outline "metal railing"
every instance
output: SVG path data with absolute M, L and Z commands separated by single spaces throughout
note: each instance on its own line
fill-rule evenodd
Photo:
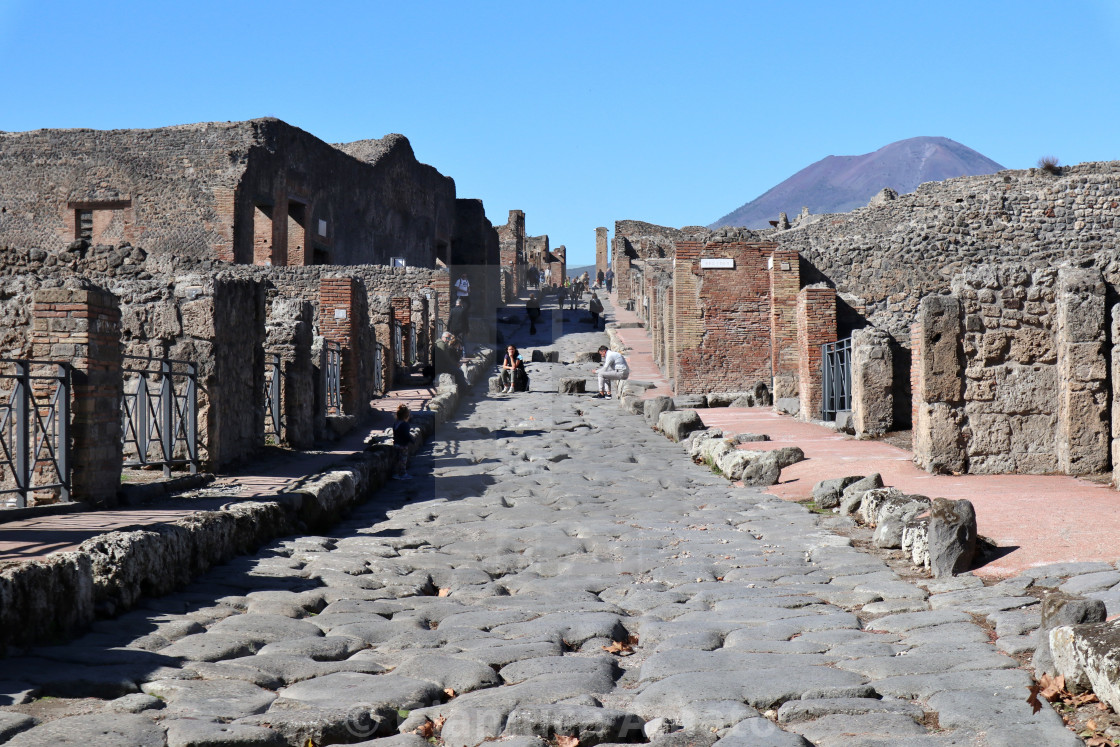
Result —
M 122 406 L 122 435 L 124 447 L 124 467 L 162 466 L 164 477 L 171 477 L 171 467 L 187 465 L 191 474 L 196 474 L 199 467 L 197 411 L 197 367 L 193 362 L 162 358 L 124 355 L 122 365 L 125 382 Z
M 414 325 L 410 325 L 408 334 L 409 342 L 409 359 L 408 361 L 409 365 L 415 365 L 418 361 L 418 347 L 417 340 L 418 336 Z
M 275 445 L 281 442 L 283 423 L 283 417 L 281 405 L 281 362 L 280 355 L 276 353 L 265 353 L 265 385 L 264 396 L 265 414 L 264 433 L 266 440 L 270 437 L 274 439 Z
M 327 415 L 343 415 L 341 392 L 341 381 L 342 351 L 340 342 L 327 340 L 326 345 L 326 364 L 325 379 L 326 407 Z
M 446 328 L 445 322 L 441 319 L 437 318 L 435 326 L 437 340 L 442 338 L 442 335 Z
M 373 376 L 374 380 L 374 391 L 377 396 L 381 396 L 383 389 L 383 356 L 380 344 L 375 343 L 374 348 Z
M 405 364 L 404 335 L 403 325 L 395 319 L 392 323 L 394 358 L 395 365 L 402 368 Z
M 12 381 L 14 385 L 5 402 L 0 401 L 0 495 L 15 494 L 15 508 L 26 508 L 29 495 L 39 491 L 57 491 L 59 500 L 70 502 L 71 472 L 69 445 L 70 406 L 72 383 L 69 365 L 64 363 L 24 360 L 0 359 L 0 364 L 14 368 L 14 372 L 0 372 L 0 382 Z M 44 372 L 32 373 L 33 366 Z
M 822 381 L 823 399 L 821 414 L 823 420 L 834 420 L 838 412 L 851 410 L 851 337 L 822 345 Z

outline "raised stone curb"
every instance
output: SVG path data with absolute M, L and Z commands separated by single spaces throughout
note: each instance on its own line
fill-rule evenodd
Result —
M 76 551 L 58 553 L 39 559 L 8 563 L 0 568 L 0 652 L 71 635 L 99 616 L 112 616 L 133 607 L 142 595 L 161 595 L 183 586 L 213 566 L 254 549 L 274 538 L 301 530 L 322 531 L 337 521 L 343 514 L 385 483 L 394 465 L 391 445 L 374 444 L 270 500 L 233 503 L 216 511 L 202 511 L 166 524 L 103 534 L 83 542 Z M 429 402 L 429 411 L 413 415 L 414 452 L 455 412 L 462 394 L 451 377 L 442 377 L 437 395 Z M 494 352 L 487 349 L 462 367 L 472 387 L 493 366 Z

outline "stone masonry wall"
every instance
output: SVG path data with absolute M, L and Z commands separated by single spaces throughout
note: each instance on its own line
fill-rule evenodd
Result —
M 142 244 L 153 254 L 257 264 L 388 263 L 390 256 L 404 256 L 409 264 L 432 267 L 439 250 L 450 242 L 454 218 L 454 182 L 431 167 L 417 162 L 407 139 L 397 134 L 378 140 L 332 146 L 275 118 L 243 122 L 195 124 L 147 130 L 44 130 L 0 135 L 0 246 L 24 250 L 58 250 L 88 232 L 91 244 Z M 83 226 L 83 212 L 89 211 L 89 226 Z
M 915 351 L 915 461 L 932 471 L 1093 474 L 1107 471 L 1110 461 L 1109 385 L 1105 284 L 1098 271 L 1083 268 L 1029 269 L 1025 266 L 983 267 L 953 279 L 954 296 L 929 296 L 921 304 L 914 336 L 920 342 Z
M 906 345 L 921 297 L 949 289 L 950 279 L 967 268 L 993 262 L 1018 263 L 1032 270 L 1071 261 L 1078 265 L 1091 261 L 1109 283 L 1120 284 L 1120 260 L 1115 251 L 1120 242 L 1120 160 L 1063 167 L 1060 176 L 1033 169 L 1012 171 L 922 184 L 914 193 L 844 214 L 809 216 L 792 229 L 761 232 L 765 237 L 779 242 L 783 249 L 796 250 L 834 284 L 838 292 L 855 294 L 865 302 L 868 319 Z

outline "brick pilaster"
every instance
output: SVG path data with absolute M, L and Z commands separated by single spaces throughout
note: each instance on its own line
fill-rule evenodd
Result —
M 104 290 L 45 289 L 34 293 L 32 356 L 35 360 L 67 362 L 73 366 L 72 447 L 72 498 L 100 506 L 115 506 L 121 477 L 123 454 L 121 427 L 121 403 L 123 392 L 120 337 L 121 333 L 119 304 L 115 296 Z
M 798 296 L 797 318 L 798 324 L 800 419 L 805 420 L 820 418 L 823 401 L 823 385 L 821 368 L 822 358 L 821 346 L 836 341 L 836 297 L 834 289 L 826 286 L 810 286 L 801 290 Z
M 771 347 L 774 399 L 799 396 L 799 359 L 797 313 L 800 284 L 800 257 L 797 251 L 774 249 L 770 265 L 771 329 Z
M 339 343 L 342 354 L 341 379 L 341 394 L 344 411 L 348 414 L 354 414 L 365 409 L 369 404 L 360 402 L 361 388 L 358 383 L 360 347 L 357 325 L 358 310 L 357 306 L 358 280 L 352 277 L 337 278 L 321 278 L 320 286 L 319 330 L 325 339 Z

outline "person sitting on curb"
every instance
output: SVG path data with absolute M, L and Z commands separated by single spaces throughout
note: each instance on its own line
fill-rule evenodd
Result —
M 442 335 L 440 340 L 435 343 L 433 360 L 435 373 L 437 377 L 441 374 L 449 374 L 453 376 L 458 386 L 464 389 L 468 386 L 460 365 L 462 350 L 455 347 L 455 338 L 451 333 L 445 331 Z
M 392 427 L 395 458 L 395 468 L 394 479 L 405 480 L 414 479 L 407 472 L 409 453 L 409 447 L 413 441 L 410 431 L 409 422 L 411 413 L 407 405 L 402 404 L 396 409 L 395 421 Z
M 626 358 L 620 353 L 609 349 L 606 345 L 601 345 L 598 351 L 602 360 L 602 366 L 596 371 L 598 382 L 598 393 L 594 398 L 611 398 L 610 386 L 612 381 L 629 379 L 630 371 Z
M 516 347 L 509 345 L 501 366 L 500 381 L 502 393 L 509 393 L 526 390 L 527 375 L 525 369 L 524 362 Z

